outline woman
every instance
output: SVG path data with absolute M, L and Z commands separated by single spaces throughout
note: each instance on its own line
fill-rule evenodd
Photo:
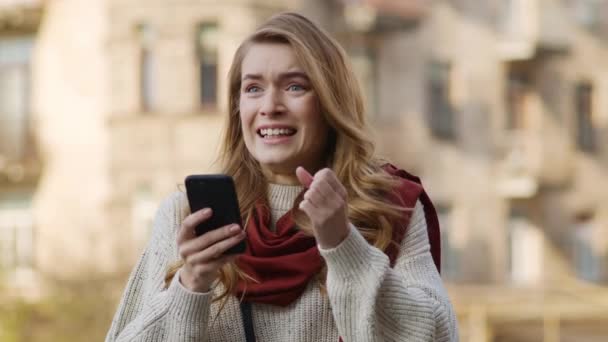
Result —
M 195 237 L 194 227 L 214 214 L 208 209 L 190 214 L 185 194 L 176 193 L 163 202 L 156 217 L 151 240 L 132 274 L 106 341 L 272 341 L 454 341 L 458 339 L 454 313 L 438 273 L 437 236 L 436 218 L 431 204 L 419 185 L 404 178 L 407 174 L 374 158 L 372 144 L 367 137 L 361 94 L 345 54 L 338 44 L 307 19 L 297 14 L 285 13 L 273 17 L 242 44 L 236 53 L 230 72 L 229 115 L 223 145 L 223 171 L 234 178 L 245 227 L 229 226 Z M 238 256 L 227 256 L 222 253 L 243 239 L 247 240 L 247 252 Z

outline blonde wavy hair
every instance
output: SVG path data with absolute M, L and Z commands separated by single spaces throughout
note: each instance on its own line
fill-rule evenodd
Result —
M 241 70 L 242 62 L 251 46 L 260 43 L 288 44 L 292 49 L 300 65 L 311 81 L 325 119 L 331 129 L 325 156 L 325 166 L 332 169 L 348 191 L 348 218 L 369 242 L 383 251 L 390 245 L 394 226 L 402 217 L 407 208 L 388 200 L 398 181 L 382 170 L 383 161 L 374 157 L 374 146 L 367 131 L 362 94 L 358 83 L 346 54 L 337 42 L 307 18 L 295 13 L 282 13 L 272 17 L 241 44 L 235 54 L 229 74 L 229 113 L 227 117 L 221 150 L 221 163 L 223 172 L 233 177 L 237 191 L 241 214 L 246 225 L 253 213 L 255 204 L 259 201 L 267 204 L 267 184 L 258 163 L 247 150 L 243 139 L 239 108 L 239 100 L 241 89 Z M 222 299 L 233 293 L 238 282 L 252 280 L 233 263 L 228 263 L 220 271 L 219 280 L 225 288 L 215 300 Z M 308 234 L 313 235 L 310 221 L 302 211 L 296 209 L 302 199 L 298 197 L 294 204 L 294 219 L 298 228 Z M 183 262 L 171 266 L 165 280 L 167 286 Z M 325 282 L 326 267 L 318 276 L 322 290 Z

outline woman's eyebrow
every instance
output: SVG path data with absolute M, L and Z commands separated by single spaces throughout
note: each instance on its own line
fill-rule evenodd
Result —
M 303 72 L 297 71 L 294 71 L 290 72 L 280 73 L 278 79 L 281 80 L 289 79 L 294 78 L 302 78 L 308 81 L 309 79 L 307 75 Z
M 260 80 L 264 78 L 259 74 L 245 74 L 242 79 L 242 81 L 250 79 L 253 80 Z
M 297 78 L 302 78 L 308 81 L 309 77 L 304 72 L 298 71 L 290 71 L 292 72 L 288 72 L 280 73 L 277 80 L 282 81 L 286 79 Z M 262 80 L 263 76 L 260 74 L 246 74 L 242 77 L 242 81 L 249 80 Z

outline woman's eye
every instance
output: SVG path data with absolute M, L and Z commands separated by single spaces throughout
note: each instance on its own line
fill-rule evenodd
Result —
M 286 89 L 289 91 L 300 91 L 305 89 L 300 85 L 294 84 L 292 85 L 291 85 Z
M 253 93 L 261 91 L 261 88 L 257 86 L 250 86 L 245 89 L 245 92 L 249 93 Z

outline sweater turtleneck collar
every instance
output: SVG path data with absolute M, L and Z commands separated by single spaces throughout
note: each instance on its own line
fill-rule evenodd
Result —
M 292 185 L 272 184 L 272 183 L 268 185 L 268 204 L 271 210 L 272 224 L 271 230 L 275 227 L 277 220 L 287 212 L 292 209 L 295 199 L 304 189 L 304 187 L 300 185 Z

